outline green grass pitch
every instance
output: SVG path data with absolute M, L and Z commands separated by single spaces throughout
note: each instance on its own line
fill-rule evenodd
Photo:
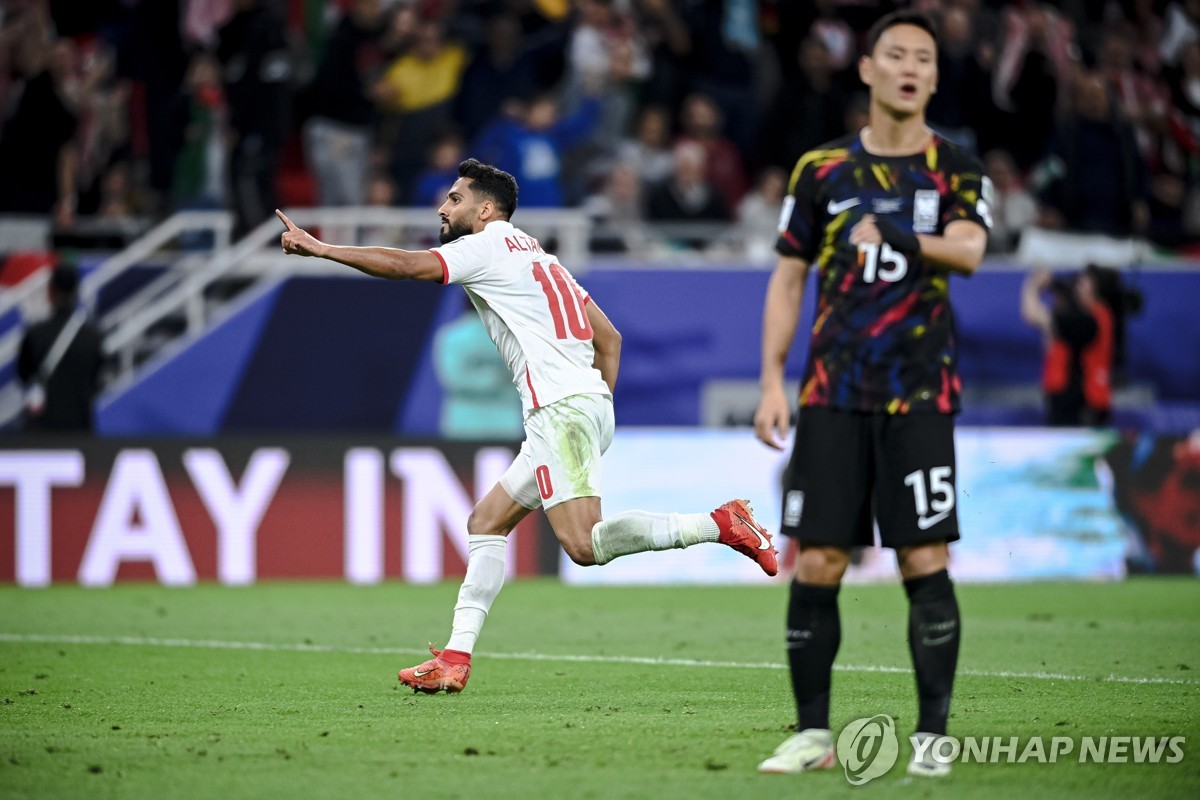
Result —
M 785 587 L 578 588 L 547 580 L 511 582 L 502 593 L 480 640 L 470 684 L 462 695 L 417 696 L 396 684 L 396 670 L 421 661 L 423 644 L 446 637 L 457 585 L 360 587 L 327 583 L 173 589 L 131 584 L 105 590 L 0 588 L 0 798 L 463 798 L 803 798 L 857 795 L 872 798 L 1200 798 L 1200 581 L 1159 579 L 1109 584 L 960 585 L 965 630 L 950 733 L 962 736 L 1183 736 L 1185 757 L 1177 764 L 1080 764 L 1072 756 L 1053 764 L 958 764 L 945 780 L 908 778 L 901 763 L 874 782 L 852 788 L 840 769 L 798 776 L 760 776 L 754 768 L 786 735 L 795 717 L 782 648 Z M 914 723 L 915 695 L 905 641 L 906 603 L 899 585 L 846 586 L 841 593 L 843 641 L 834 678 L 833 727 L 876 714 L 891 714 L 905 737 Z

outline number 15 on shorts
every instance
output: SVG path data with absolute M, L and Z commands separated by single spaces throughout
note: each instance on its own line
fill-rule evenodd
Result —
M 922 530 L 927 530 L 946 518 L 955 506 L 955 495 L 951 466 L 940 466 L 924 470 L 916 470 L 905 476 L 904 484 L 912 488 L 917 519 L 917 525 Z

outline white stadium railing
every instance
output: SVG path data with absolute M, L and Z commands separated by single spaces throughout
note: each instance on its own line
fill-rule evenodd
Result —
M 272 216 L 236 242 L 232 241 L 233 216 L 227 211 L 196 211 L 176 213 L 85 274 L 81 286 L 81 302 L 91 310 L 103 336 L 109 363 L 104 377 L 109 396 L 128 385 L 148 360 L 161 361 L 200 336 L 209 327 L 288 276 L 298 274 L 358 274 L 339 265 L 317 259 L 287 258 L 277 246 L 283 227 Z M 712 266 L 770 269 L 774 262 L 773 232 L 756 223 L 608 224 L 592 220 L 583 210 L 522 209 L 519 213 L 519 226 L 546 244 L 574 272 L 635 261 L 666 268 L 701 269 Z M 437 216 L 431 209 L 372 207 L 286 209 L 294 223 L 333 243 L 424 249 L 436 245 Z M 1004 260 L 999 268 L 1024 268 L 1057 253 L 1056 268 L 1075 266 L 1068 254 L 1134 259 L 1167 267 L 1145 245 L 1029 230 L 1026 250 Z M 23 327 L 45 314 L 48 271 L 42 270 L 11 289 L 0 289 L 0 320 L 17 308 L 21 323 L 0 334 L 0 370 L 15 362 Z M 129 271 L 148 263 L 163 267 L 161 274 L 95 315 L 103 290 Z M 21 392 L 15 377 L 0 378 L 0 429 L 11 428 L 20 414 Z M 1180 261 L 1178 268 L 1197 269 L 1196 262 Z M 192 234 L 190 243 L 180 238 Z

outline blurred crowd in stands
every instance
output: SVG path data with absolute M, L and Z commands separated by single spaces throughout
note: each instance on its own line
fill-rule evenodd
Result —
M 993 249 L 1008 252 L 1028 225 L 1148 239 L 1164 249 L 1195 253 L 1200 234 L 1200 0 L 1063 0 L 1059 2 L 952 0 L 460 0 L 3 0 L 0 57 L 0 212 L 51 215 L 57 230 L 68 230 L 83 218 L 156 220 L 180 209 L 231 208 L 241 233 L 268 219 L 276 206 L 436 206 L 467 155 L 499 165 L 518 177 L 522 207 L 581 207 L 610 233 L 593 240 L 601 250 L 634 251 L 649 222 L 678 227 L 681 246 L 708 246 L 712 239 L 692 240 L 687 225 L 715 221 L 740 232 L 748 252 L 768 256 L 788 174 L 801 152 L 864 125 L 867 102 L 855 68 L 867 28 L 881 14 L 902 5 L 927 9 L 940 21 L 939 86 L 927 115 L 932 126 L 982 157 L 998 191 Z

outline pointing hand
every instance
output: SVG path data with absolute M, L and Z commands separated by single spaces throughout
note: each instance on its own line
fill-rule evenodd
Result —
M 324 244 L 312 236 L 306 231 L 297 227 L 282 211 L 276 209 L 275 214 L 286 225 L 286 230 L 281 236 L 281 243 L 284 253 L 293 255 L 308 256 L 320 256 Z

